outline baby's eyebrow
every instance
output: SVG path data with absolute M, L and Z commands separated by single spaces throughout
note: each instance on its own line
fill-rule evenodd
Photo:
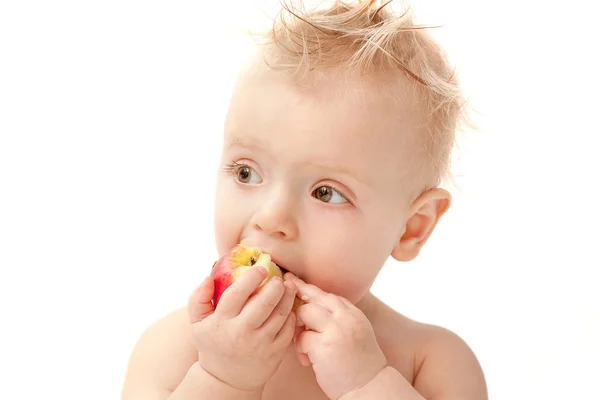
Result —
M 353 177 L 359 181 L 359 175 L 351 168 L 339 165 L 335 165 L 331 164 L 321 161 L 314 161 L 309 163 L 320 169 L 338 173 L 346 175 Z
M 330 172 L 334 172 L 348 176 L 352 178 L 359 183 L 368 186 L 368 181 L 356 171 L 349 167 L 341 165 L 334 165 L 329 160 L 323 159 L 313 159 L 315 160 L 310 160 L 304 163 L 319 169 Z M 227 137 L 225 144 L 226 147 L 239 147 L 259 149 L 272 155 L 277 154 L 269 143 L 257 138 L 247 138 L 240 135 L 232 134 Z
M 264 150 L 270 153 L 273 153 L 273 149 L 269 143 L 255 138 L 251 139 L 245 138 L 239 135 L 234 134 L 229 136 L 225 143 L 225 147 L 234 147 L 238 146 L 239 147 L 252 148 Z
M 243 145 L 244 141 L 244 140 L 241 136 L 235 135 L 233 135 L 229 137 L 227 141 L 227 145 L 231 146 L 232 145 Z
M 357 183 L 365 187 L 371 187 L 371 182 L 366 175 L 360 173 L 356 170 L 351 167 L 346 165 L 336 164 L 331 163 L 331 160 L 319 158 L 314 159 L 306 161 L 310 166 L 315 167 L 319 170 L 324 171 L 328 173 L 334 173 L 345 176 L 350 178 Z

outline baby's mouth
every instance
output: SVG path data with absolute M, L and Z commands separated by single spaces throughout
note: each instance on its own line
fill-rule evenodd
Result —
M 286 273 L 291 272 L 291 271 L 286 268 L 279 263 L 275 260 L 272 259 L 272 263 L 273 262 L 278 266 L 282 273 L 282 276 L 285 276 Z
M 277 264 L 280 269 L 282 273 L 282 275 L 284 275 L 289 272 L 287 269 L 278 264 Z

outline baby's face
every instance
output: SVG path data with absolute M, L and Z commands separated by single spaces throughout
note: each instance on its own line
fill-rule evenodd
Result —
M 226 122 L 221 170 L 218 179 L 215 226 L 218 252 L 222 256 L 238 243 L 259 247 L 271 254 L 277 264 L 326 291 L 343 296 L 356 303 L 365 295 L 379 271 L 404 232 L 408 207 L 400 175 L 407 166 L 403 149 L 406 145 L 407 130 L 413 129 L 411 122 L 396 113 L 395 118 L 382 102 L 360 102 L 357 96 L 318 96 L 314 93 L 302 93 L 272 72 L 256 77 L 246 77 L 235 90 Z

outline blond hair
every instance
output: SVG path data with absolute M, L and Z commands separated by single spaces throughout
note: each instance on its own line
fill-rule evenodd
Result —
M 436 186 L 450 176 L 450 165 L 451 153 L 456 141 L 456 132 L 460 123 L 466 120 L 463 94 L 448 60 L 442 50 L 426 31 L 426 27 L 417 26 L 408 10 L 397 16 L 388 6 L 391 0 L 382 4 L 379 0 L 336 1 L 327 8 L 307 10 L 300 0 L 281 0 L 282 8 L 271 29 L 262 37 L 270 55 L 274 57 L 267 62 L 270 67 L 286 71 L 298 79 L 309 78 L 312 72 L 345 69 L 375 75 L 384 72 L 387 80 L 406 82 L 406 76 L 412 83 L 413 101 L 418 104 L 422 117 L 423 134 L 416 139 L 417 146 L 412 163 L 411 178 L 416 185 L 413 198 L 423 190 Z

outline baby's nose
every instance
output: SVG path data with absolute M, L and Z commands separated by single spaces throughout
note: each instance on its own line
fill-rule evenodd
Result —
M 253 226 L 269 235 L 278 237 L 283 239 L 290 240 L 294 238 L 298 235 L 298 228 L 293 203 L 282 196 L 279 196 L 263 204 L 254 215 L 252 221 Z

